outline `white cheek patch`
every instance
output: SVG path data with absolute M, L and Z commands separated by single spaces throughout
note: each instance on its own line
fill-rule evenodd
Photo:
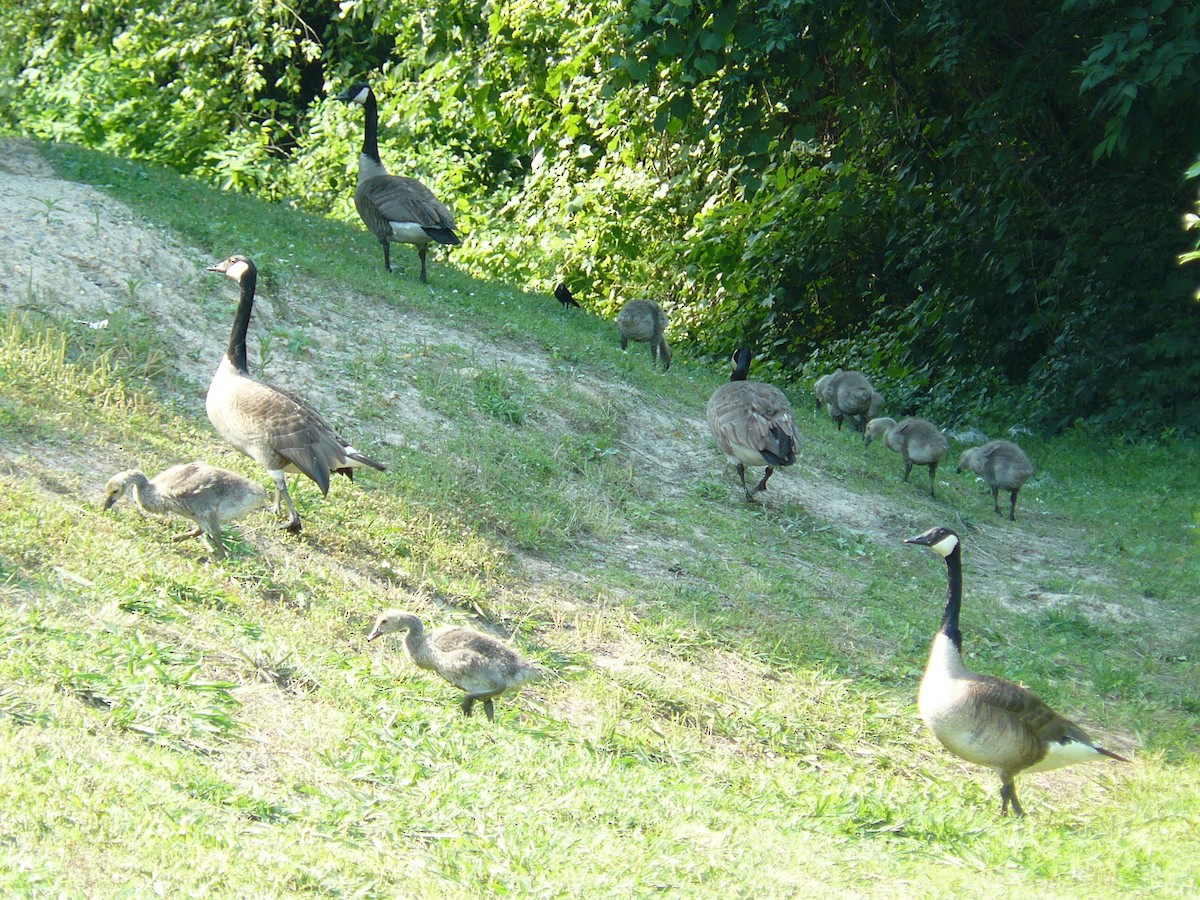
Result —
M 949 556 L 959 544 L 959 540 L 955 534 L 949 534 L 934 544 L 930 548 L 944 558 Z
M 226 271 L 227 276 L 235 280 L 240 280 L 247 270 L 249 265 L 243 260 L 239 260 L 229 265 Z

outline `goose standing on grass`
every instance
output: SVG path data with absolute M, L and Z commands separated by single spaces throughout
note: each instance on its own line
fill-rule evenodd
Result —
M 616 319 L 621 341 L 621 349 L 626 351 L 629 341 L 649 343 L 653 363 L 661 362 L 663 373 L 670 369 L 672 353 L 664 335 L 665 329 L 669 323 L 667 316 L 658 303 L 650 300 L 631 300 L 624 304 Z
M 448 245 L 458 245 L 462 242 L 455 232 L 456 226 L 453 214 L 424 184 L 413 178 L 391 175 L 382 163 L 378 148 L 378 108 L 375 96 L 368 83 L 358 82 L 334 98 L 340 101 L 363 105 L 365 121 L 364 140 L 360 155 L 354 202 L 361 219 L 382 245 L 386 270 L 391 273 L 390 242 L 408 243 L 416 246 L 421 264 L 420 281 L 427 283 L 426 258 L 428 245 L 433 242 Z
M 494 698 L 509 690 L 515 690 L 542 677 L 545 672 L 496 638 L 464 627 L 445 626 L 427 634 L 419 617 L 400 610 L 388 610 L 379 615 L 368 637 L 369 641 L 393 632 L 406 631 L 405 648 L 413 663 L 421 668 L 434 671 L 445 680 L 467 693 L 460 707 L 466 716 L 471 716 L 475 701 L 482 701 L 488 720 L 494 721 Z
M 865 375 L 856 371 L 841 371 L 834 374 L 823 386 L 823 394 L 831 417 L 836 423 L 840 432 L 844 419 L 848 417 L 856 430 L 862 432 L 868 419 L 878 417 L 883 407 L 883 397 L 873 387 Z
M 1033 475 L 1034 467 L 1025 453 L 1017 444 L 1003 440 L 994 440 L 977 447 L 968 449 L 962 454 L 957 472 L 961 473 L 969 469 L 984 479 L 992 491 L 995 513 L 1003 515 L 998 499 L 999 490 L 1004 489 L 1010 492 L 1010 521 L 1015 521 L 1015 508 L 1020 487 Z
M 236 519 L 265 505 L 266 493 L 261 486 L 231 471 L 199 462 L 175 465 L 151 479 L 138 469 L 130 469 L 114 475 L 106 484 L 106 497 L 102 508 L 106 511 L 130 491 L 142 509 L 156 515 L 179 514 L 195 523 L 194 530 L 173 537 L 174 542 L 205 535 L 215 557 L 222 558 L 226 555 L 221 529 L 223 523 Z
M 744 348 L 734 352 L 731 381 L 716 390 L 707 404 L 706 417 L 717 446 L 736 467 L 747 501 L 764 489 L 775 468 L 795 464 L 799 438 L 791 405 L 784 393 L 774 386 L 747 380 L 752 354 Z M 746 487 L 745 466 L 765 466 L 766 470 L 761 480 L 752 490 Z
M 947 749 L 966 761 L 995 769 L 1001 777 L 1002 816 L 1011 807 L 1015 816 L 1024 814 L 1014 786 L 1018 773 L 1046 771 L 1103 757 L 1126 762 L 1125 758 L 1094 743 L 1078 725 L 1055 712 L 1031 691 L 1003 678 L 970 672 L 962 661 L 962 638 L 959 622 L 962 593 L 961 541 L 955 531 L 937 526 L 904 542 L 928 547 L 946 560 L 949 593 L 940 628 L 934 639 L 918 696 L 919 711 L 927 726 Z
M 864 431 L 864 442 L 868 447 L 874 439 L 883 436 L 886 447 L 900 454 L 905 467 L 904 481 L 908 482 L 913 464 L 928 465 L 930 474 L 930 497 L 935 496 L 935 484 L 936 470 L 940 461 L 949 451 L 949 443 L 945 436 L 936 426 L 924 419 L 909 417 L 902 419 L 899 423 L 888 417 L 870 419 Z
M 207 414 L 215 429 L 226 441 L 265 468 L 276 482 L 273 507 L 276 516 L 281 514 L 281 499 L 289 513 L 285 528 L 294 533 L 301 532 L 301 521 L 287 488 L 286 472 L 299 472 L 315 482 L 324 496 L 328 494 L 331 471 L 353 477 L 352 468 L 365 465 L 382 471 L 385 467 L 354 449 L 329 426 L 315 408 L 294 393 L 254 379 L 249 373 L 246 346 L 246 338 L 254 300 L 257 274 L 253 262 L 237 254 L 207 269 L 223 274 L 239 283 L 240 295 L 228 347 L 209 388 L 206 401 Z

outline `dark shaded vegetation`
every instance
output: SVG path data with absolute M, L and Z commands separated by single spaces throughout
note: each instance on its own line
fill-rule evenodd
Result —
M 1187 173 L 1200 148 L 1200 8 L 1187 2 L 1066 0 L 1049 9 L 1011 0 L 980 7 L 962 2 L 639 2 L 611 5 L 519 0 L 488 4 L 262 4 L 239 0 L 173 0 L 136 8 L 120 0 L 87 5 L 0 0 L 0 95 L 7 129 L 162 162 L 212 183 L 348 218 L 359 125 L 325 96 L 355 77 L 368 76 L 381 97 L 383 157 L 391 170 L 418 175 L 452 206 L 469 236 L 454 258 L 468 268 L 550 292 L 561 279 L 605 316 L 632 296 L 651 295 L 672 312 L 674 343 L 720 358 L 736 345 L 755 345 L 777 380 L 799 380 L 844 364 L 868 370 L 896 412 L 918 412 L 942 423 L 1026 424 L 1048 433 L 1079 423 L 1116 434 L 1161 437 L 1200 430 L 1200 307 L 1192 297 L 1197 276 L 1177 262 L 1194 244 L 1178 223 L 1196 200 Z

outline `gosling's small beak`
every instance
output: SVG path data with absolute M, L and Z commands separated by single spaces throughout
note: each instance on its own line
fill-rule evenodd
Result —
M 371 632 L 366 639 L 370 642 L 381 636 L 382 632 L 376 627 Z
M 103 510 L 106 511 L 110 509 L 115 503 L 117 499 L 117 495 L 113 494 L 106 497 L 103 504 Z

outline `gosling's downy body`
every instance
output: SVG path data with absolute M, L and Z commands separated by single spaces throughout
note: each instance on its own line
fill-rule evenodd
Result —
M 838 370 L 837 372 L 824 375 L 817 379 L 813 388 L 816 404 L 816 410 L 819 410 L 829 402 L 827 394 L 829 385 L 833 380 L 842 370 Z
M 378 108 L 375 96 L 369 85 L 361 82 L 353 85 L 335 98 L 340 101 L 362 105 L 364 109 L 364 140 L 359 159 L 357 186 L 354 196 L 355 205 L 361 219 L 382 245 L 386 270 L 391 273 L 390 242 L 414 244 L 417 248 L 421 265 L 420 280 L 427 283 L 426 257 L 429 244 L 435 242 L 446 245 L 457 245 L 462 242 L 455 232 L 456 224 L 451 210 L 438 199 L 429 188 L 416 179 L 389 174 L 381 160 L 378 148 Z
M 940 461 L 949 451 L 949 443 L 944 435 L 936 426 L 924 419 L 909 417 L 897 422 L 887 417 L 870 419 L 864 430 L 864 443 L 869 446 L 874 439 L 883 435 L 885 446 L 900 454 L 905 467 L 904 480 L 908 481 L 912 467 L 917 464 L 929 466 L 930 475 L 930 495 L 935 496 L 936 469 Z
M 823 393 L 831 417 L 837 424 L 838 430 L 841 430 L 844 419 L 849 418 L 856 430 L 862 431 L 868 418 L 877 417 L 882 410 L 883 398 L 872 386 L 869 380 L 862 373 L 854 371 L 842 371 L 836 373 L 824 384 Z
M 747 501 L 764 489 L 775 468 L 795 464 L 799 442 L 798 432 L 790 402 L 782 391 L 771 385 L 747 380 L 752 355 L 748 349 L 738 349 L 733 356 L 734 366 L 730 382 L 717 389 L 707 403 L 706 418 L 717 446 L 729 461 L 735 464 Z M 751 490 L 746 485 L 745 466 L 766 466 L 765 472 L 760 482 Z
M 1015 522 L 1015 509 L 1019 490 L 1035 471 L 1026 453 L 1017 444 L 1004 440 L 993 440 L 979 447 L 968 449 L 961 456 L 957 471 L 961 473 L 969 469 L 984 479 L 992 491 L 995 513 L 1003 515 L 997 495 L 1001 489 L 1010 491 L 1010 520 Z
M 445 626 L 427 634 L 419 617 L 400 610 L 388 610 L 379 615 L 367 640 L 372 641 L 385 634 L 406 631 L 405 648 L 410 658 L 418 667 L 432 671 L 467 694 L 461 705 L 463 713 L 470 717 L 475 701 L 482 701 L 488 720 L 494 721 L 494 698 L 507 691 L 513 691 L 544 676 L 546 672 L 494 637 L 465 627 Z
M 621 349 L 626 351 L 629 341 L 648 343 L 651 351 L 652 362 L 661 362 L 664 373 L 670 368 L 672 357 L 671 350 L 664 336 L 665 329 L 668 324 L 667 316 L 658 304 L 650 300 L 633 300 L 625 303 L 619 313 L 616 320 L 621 339 Z
M 176 514 L 195 522 L 194 530 L 172 538 L 178 541 L 205 535 L 215 557 L 222 558 L 226 555 L 221 529 L 222 525 L 264 506 L 267 494 L 261 486 L 231 471 L 199 462 L 175 465 L 151 479 L 138 469 L 130 469 L 116 474 L 106 483 L 105 511 L 131 491 L 138 505 L 147 512 L 158 515 Z
M 1015 789 L 1015 777 L 1022 772 L 1039 772 L 1105 757 L 1121 761 L 1129 760 L 1095 744 L 1077 724 L 1053 711 L 1047 704 L 1029 690 L 1003 678 L 968 671 L 962 659 L 962 636 L 959 625 L 962 591 L 961 542 L 955 531 L 937 526 L 905 542 L 928 547 L 946 560 L 948 593 L 940 629 L 935 636 L 918 695 L 918 707 L 925 724 L 948 750 L 966 761 L 995 769 L 1001 778 L 1002 816 L 1011 807 L 1015 816 L 1024 814 Z
M 207 270 L 222 273 L 239 284 L 240 294 L 228 347 L 208 390 L 206 412 L 215 429 L 228 443 L 261 465 L 275 481 L 274 513 L 281 515 L 281 500 L 289 513 L 285 527 L 294 533 L 301 531 L 301 521 L 287 488 L 286 472 L 300 472 L 316 483 L 324 496 L 329 492 L 331 472 L 352 476 L 352 468 L 365 465 L 383 471 L 384 466 L 359 452 L 333 431 L 316 409 L 295 393 L 252 378 L 248 368 L 246 338 L 254 300 L 257 272 L 252 262 L 243 256 L 233 256 Z

